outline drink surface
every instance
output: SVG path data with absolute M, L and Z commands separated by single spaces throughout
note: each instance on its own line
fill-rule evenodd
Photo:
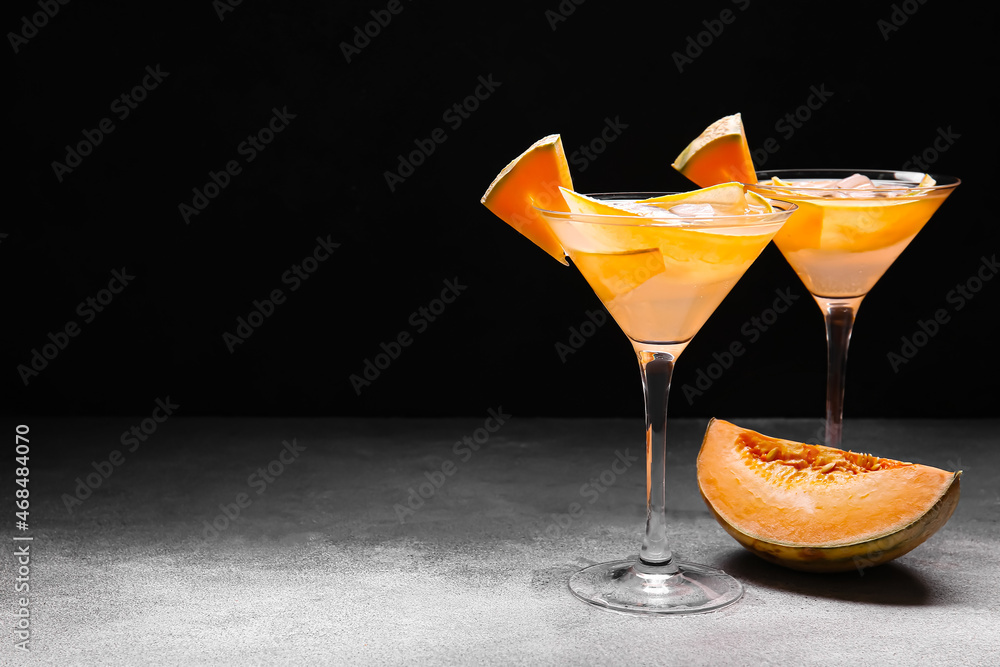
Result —
M 766 196 L 795 202 L 799 207 L 773 240 L 809 291 L 818 296 L 843 298 L 862 296 L 868 292 L 927 222 L 951 191 L 920 188 L 898 181 L 873 181 L 854 175 L 847 189 L 835 185 L 846 181 L 785 180 L 781 186 L 765 183 L 757 190 Z
M 646 216 L 650 219 L 616 218 L 613 223 L 598 222 L 602 217 L 570 214 L 549 218 L 549 223 L 569 256 L 626 334 L 633 340 L 652 343 L 681 343 L 692 338 L 779 229 L 784 218 L 783 213 L 769 216 L 751 207 L 742 208 L 738 212 L 708 205 L 678 205 L 668 211 L 632 202 L 614 201 L 615 205 Z

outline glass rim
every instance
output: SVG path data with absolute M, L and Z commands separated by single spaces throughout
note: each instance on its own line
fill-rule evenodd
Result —
M 642 227 L 683 228 L 701 229 L 741 227 L 745 228 L 775 224 L 795 211 L 799 206 L 793 202 L 775 198 L 765 197 L 777 210 L 769 212 L 729 215 L 697 216 L 680 216 L 672 215 L 656 216 L 647 216 L 596 214 L 579 214 L 568 211 L 558 211 L 533 205 L 533 209 L 546 217 L 582 223 Z M 675 194 L 685 194 L 682 192 L 609 192 L 605 193 L 583 193 L 588 197 L 607 200 L 637 200 Z
M 855 174 L 867 176 L 873 180 L 886 180 L 913 184 L 913 186 L 906 186 L 883 188 L 878 190 L 901 191 L 910 191 L 917 190 L 921 193 L 955 188 L 962 183 L 959 178 L 945 174 L 896 169 L 803 168 L 805 169 L 774 169 L 756 170 L 755 175 L 760 179 L 764 174 L 766 179 L 772 176 L 794 178 L 809 178 L 813 180 L 829 180 L 831 176 L 846 177 Z M 805 187 L 793 185 L 782 185 L 758 182 L 744 185 L 769 190 L 801 191 L 806 193 L 828 191 L 832 188 L 819 186 Z M 928 175 L 936 181 L 935 185 L 916 187 L 924 175 Z M 847 192 L 869 192 L 871 188 L 837 188 Z M 872 174 L 883 175 L 877 177 Z

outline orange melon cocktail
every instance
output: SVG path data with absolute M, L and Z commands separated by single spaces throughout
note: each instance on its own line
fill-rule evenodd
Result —
M 693 192 L 639 198 L 639 194 L 607 195 L 599 199 L 560 189 L 571 212 L 545 211 L 544 216 L 570 258 L 630 340 L 660 344 L 682 345 L 690 341 L 781 227 L 785 217 L 760 196 L 745 193 L 742 186 L 732 182 Z
M 774 170 L 755 172 L 740 114 L 734 114 L 713 123 L 679 155 L 673 167 L 702 187 L 739 175 L 748 189 L 766 197 L 795 202 L 797 210 L 774 238 L 774 242 L 822 310 L 827 326 L 828 348 L 826 445 L 839 448 L 842 440 L 843 404 L 847 349 L 856 313 L 865 296 L 959 184 L 957 178 L 898 170 L 861 170 L 839 169 Z
M 581 570 L 570 578 L 570 590 L 583 601 L 618 611 L 647 614 L 690 614 L 719 609 L 739 600 L 743 586 L 720 570 L 679 560 L 669 548 L 665 505 L 666 417 L 670 379 L 676 359 L 794 210 L 794 204 L 772 202 L 737 183 L 723 183 L 686 193 L 618 193 L 585 196 L 574 191 L 560 136 L 550 135 L 532 145 L 499 173 L 480 201 L 490 210 L 563 264 L 568 256 L 629 339 L 638 358 L 646 401 L 647 503 L 646 529 L 638 557 L 602 563 Z

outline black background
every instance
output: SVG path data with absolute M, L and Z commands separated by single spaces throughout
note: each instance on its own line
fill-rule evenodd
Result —
M 690 189 L 669 163 L 708 123 L 740 110 L 753 149 L 772 136 L 780 146 L 766 167 L 897 168 L 932 145 L 940 130 L 959 135 L 930 171 L 960 176 L 964 183 L 878 284 L 861 308 L 851 347 L 846 416 L 993 416 L 997 396 L 994 315 L 999 284 L 991 282 L 959 311 L 945 296 L 996 252 L 995 10 L 937 2 L 814 8 L 810 3 L 570 3 L 551 2 L 479 5 L 408 2 L 348 63 L 342 48 L 387 3 L 242 3 L 219 16 L 218 3 L 69 2 L 16 53 L 6 44 L 14 72 L 5 103 L 8 176 L 0 248 L 5 297 L 3 410 L 11 415 L 148 414 L 156 398 L 169 396 L 185 414 L 417 416 L 478 415 L 497 405 L 518 416 L 635 416 L 643 412 L 636 362 L 626 337 L 610 322 L 563 362 L 556 350 L 600 303 L 573 268 L 562 267 L 487 212 L 478 201 L 498 170 L 536 139 L 558 131 L 570 153 L 600 135 L 608 117 L 627 126 L 585 170 L 573 167 L 577 191 Z M 822 416 L 826 350 L 821 315 L 773 245 L 763 254 L 684 353 L 674 377 L 673 416 Z M 121 266 L 137 277 L 26 386 L 17 370 L 76 314 L 77 304 L 98 292 Z M 704 394 L 688 401 L 682 393 L 734 341 L 749 342 L 740 329 L 788 287 L 800 297 Z M 221 337 L 276 287 L 289 298 L 232 354 Z M 234 158 L 244 169 L 187 225 L 177 208 Z M 886 357 L 941 307 L 952 317 L 912 360 L 894 370 Z M 116 128 L 60 183 L 51 166 L 107 116 Z M 414 341 L 358 396 L 349 379 L 404 330 Z M 448 139 L 392 192 L 383 175 L 439 127 Z M 245 163 L 236 148 L 283 107 L 296 117 L 252 163 Z M 341 247 L 293 293 L 280 277 L 327 236 Z M 169 74 L 126 119 L 115 118 L 109 105 L 157 66 Z M 421 334 L 408 320 L 454 278 L 468 288 Z M 680 72 L 674 58 L 728 8 L 736 17 Z M 456 128 L 443 114 L 476 90 L 480 76 L 501 85 Z M 833 93 L 789 138 L 775 124 L 808 100 L 813 86 Z M 39 5 L 22 0 L 5 5 L 4 32 L 17 31 Z M 882 28 L 895 11 L 899 30 Z

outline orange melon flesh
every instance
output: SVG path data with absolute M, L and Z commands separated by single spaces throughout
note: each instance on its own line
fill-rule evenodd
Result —
M 701 495 L 721 525 L 741 544 L 765 559 L 794 569 L 818 571 L 844 571 L 883 563 L 910 551 L 935 533 L 950 517 L 958 501 L 960 472 L 949 472 L 931 467 L 769 437 L 721 420 L 711 420 L 698 457 L 697 474 Z
M 573 185 L 564 149 L 559 134 L 552 134 L 536 142 L 501 171 L 480 200 L 489 210 L 560 262 L 568 266 L 562 246 L 543 217 L 535 210 L 535 206 L 556 211 L 569 211 L 558 189 L 560 186 L 572 189 Z
M 738 182 L 746 184 L 753 184 L 757 182 L 753 164 L 740 113 L 720 119 L 712 124 L 684 149 L 672 165 L 676 169 L 686 177 L 702 188 L 726 182 Z

